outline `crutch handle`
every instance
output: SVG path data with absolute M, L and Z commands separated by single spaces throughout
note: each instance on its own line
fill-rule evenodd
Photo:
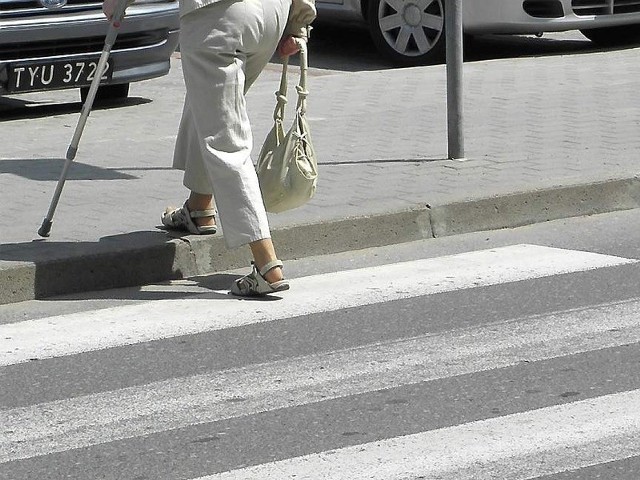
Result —
M 125 15 L 125 11 L 129 4 L 128 0 L 120 0 L 117 6 L 112 19 L 111 22 L 114 28 L 119 28 Z
M 125 11 L 128 6 L 133 1 L 129 0 L 115 0 L 113 3 L 109 2 L 113 8 L 109 21 L 113 27 L 118 28 L 120 25 L 125 13 Z M 108 10 L 104 10 L 106 15 L 108 14 Z

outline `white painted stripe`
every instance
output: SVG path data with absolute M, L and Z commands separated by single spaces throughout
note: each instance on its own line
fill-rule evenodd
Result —
M 114 391 L 8 410 L 0 412 L 0 462 L 26 458 L 204 423 L 239 417 L 420 382 L 515 365 L 523 361 L 535 361 L 620 345 L 640 342 L 640 301 L 635 301 L 497 323 L 483 326 L 297 358 L 160 382 Z
M 234 298 L 223 291 L 177 300 L 158 300 L 148 303 L 52 317 L 4 325 L 0 325 L 0 366 L 25 362 L 32 358 L 49 358 L 178 336 L 347 308 L 462 289 L 510 282 L 631 263 L 637 261 L 611 256 L 531 245 L 517 245 L 483 251 L 300 278 L 292 281 L 292 290 L 283 294 L 283 301 L 248 301 Z
M 470 480 L 481 478 L 507 478 L 511 480 L 528 479 L 640 454 L 640 390 L 627 392 L 462 425 L 269 463 L 200 478 L 199 480 L 283 480 L 287 479 L 304 480 L 403 480 L 416 478 Z

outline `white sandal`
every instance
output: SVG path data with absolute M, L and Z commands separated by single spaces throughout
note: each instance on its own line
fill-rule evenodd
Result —
M 289 282 L 284 279 L 276 282 L 270 283 L 264 279 L 264 275 L 273 268 L 283 267 L 283 263 L 277 259 L 268 263 L 258 271 L 258 269 L 252 261 L 252 272 L 234 281 L 230 289 L 231 293 L 238 296 L 262 296 L 273 293 L 288 290 L 290 286 Z
M 217 225 L 207 225 L 199 226 L 192 220 L 196 218 L 213 217 L 215 221 L 216 209 L 209 209 L 194 211 L 189 211 L 186 201 L 181 208 L 168 207 L 162 215 L 162 224 L 169 228 L 179 230 L 187 231 L 193 234 L 201 235 L 206 234 L 215 234 L 217 230 Z

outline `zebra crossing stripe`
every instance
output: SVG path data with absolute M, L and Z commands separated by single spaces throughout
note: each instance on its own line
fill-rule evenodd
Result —
M 292 280 L 292 290 L 283 294 L 282 301 L 260 302 L 232 298 L 227 292 L 213 292 L 186 299 L 158 300 L 142 304 L 122 306 L 95 311 L 70 314 L 0 325 L 0 366 L 22 363 L 34 358 L 44 359 L 179 336 L 329 311 L 481 286 L 492 285 L 637 262 L 629 259 L 593 253 L 531 245 L 515 245 L 482 251 L 306 277 Z
M 411 384 L 516 365 L 523 361 L 531 362 L 622 345 L 640 342 L 640 300 L 523 318 L 407 339 L 253 365 L 52 402 L 0 411 L 0 463 L 23 459 L 205 423 L 240 417 Z
M 255 466 L 203 477 L 195 480 L 284 480 L 288 479 L 303 480 L 400 480 L 422 478 L 437 479 L 476 480 L 481 470 L 483 478 L 508 478 L 512 480 L 523 480 L 640 455 L 640 389 L 617 394 L 425 432 Z

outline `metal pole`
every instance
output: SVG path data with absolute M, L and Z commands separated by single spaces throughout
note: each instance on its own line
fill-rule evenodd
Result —
M 462 0 L 446 0 L 445 5 L 446 55 L 447 85 L 447 107 L 448 129 L 448 155 L 450 159 L 464 160 L 463 106 L 462 96 L 463 84 L 463 37 L 462 14 Z

